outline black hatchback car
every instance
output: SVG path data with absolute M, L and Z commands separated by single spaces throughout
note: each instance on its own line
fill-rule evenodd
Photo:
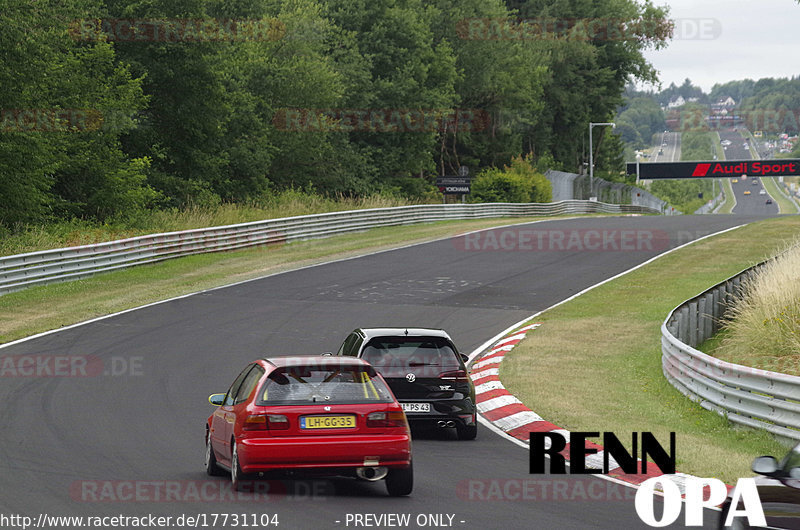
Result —
M 455 428 L 459 439 L 466 440 L 474 439 L 477 433 L 475 389 L 466 368 L 467 356 L 459 353 L 451 338 L 445 331 L 437 329 L 413 328 L 359 328 L 350 333 L 335 355 L 357 357 L 367 361 L 382 375 L 403 408 L 411 424 L 426 423 L 445 428 Z

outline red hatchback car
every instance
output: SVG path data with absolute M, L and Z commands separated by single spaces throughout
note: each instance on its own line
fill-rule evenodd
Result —
M 392 496 L 410 495 L 413 485 L 410 430 L 403 410 L 383 379 L 368 362 L 353 358 L 299 357 L 266 358 L 253 362 L 242 371 L 225 394 L 212 394 L 208 401 L 218 407 L 207 420 L 205 465 L 208 475 L 219 475 L 229 471 L 234 488 L 240 490 L 247 475 L 280 470 L 310 471 L 317 474 L 353 476 L 370 481 L 385 479 L 388 492 Z

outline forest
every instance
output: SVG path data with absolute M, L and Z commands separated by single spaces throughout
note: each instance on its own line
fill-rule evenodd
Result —
M 0 229 L 78 219 L 101 223 L 133 220 L 142 212 L 232 204 L 255 204 L 288 190 L 303 190 L 331 197 L 357 198 L 375 194 L 412 199 L 431 197 L 436 176 L 453 174 L 464 165 L 475 175 L 529 162 L 531 167 L 578 170 L 588 158 L 586 124 L 611 120 L 622 105 L 627 82 L 656 83 L 658 74 L 642 55 L 643 49 L 665 47 L 672 30 L 665 11 L 648 1 L 616 0 L 133 0 L 0 0 L 0 87 Z M 624 144 L 610 135 L 608 141 L 596 141 L 598 171 L 618 166 Z M 519 196 L 539 197 L 526 191 Z
M 673 83 L 661 90 L 637 90 L 632 84 L 626 85 L 624 101 L 616 117 L 617 131 L 625 143 L 634 149 L 646 148 L 654 143 L 653 136 L 669 127 L 678 132 L 700 132 L 714 129 L 701 118 L 709 115 L 713 105 L 732 97 L 735 104 L 730 110 L 731 114 L 737 116 L 737 124 L 752 131 L 760 130 L 771 138 L 782 134 L 797 135 L 800 131 L 800 76 L 792 78 L 770 78 L 737 80 L 715 84 L 707 94 L 687 78 L 679 87 Z M 685 106 L 665 112 L 667 105 L 679 97 L 686 101 Z M 677 116 L 677 126 L 670 126 L 668 113 Z

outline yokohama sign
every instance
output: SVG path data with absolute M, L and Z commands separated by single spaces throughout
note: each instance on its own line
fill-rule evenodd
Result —
M 750 176 L 800 176 L 800 159 L 777 159 L 775 160 L 740 160 L 666 163 L 645 163 L 639 165 L 641 179 L 712 178 Z M 628 163 L 626 172 L 631 175 L 636 175 L 636 164 Z

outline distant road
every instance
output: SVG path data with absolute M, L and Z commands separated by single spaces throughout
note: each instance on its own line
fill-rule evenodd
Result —
M 777 215 L 779 211 L 777 203 L 773 198 L 772 204 L 766 204 L 766 199 L 771 198 L 768 194 L 760 196 L 760 192 L 763 188 L 763 184 L 758 177 L 748 177 L 744 179 L 737 179 L 738 183 L 731 183 L 737 203 L 732 213 L 736 215 Z M 723 129 L 719 131 L 721 142 L 729 141 L 731 145 L 723 146 L 726 160 L 752 160 L 751 152 L 747 141 L 739 132 L 732 129 Z M 744 193 L 750 191 L 749 195 Z
M 659 139 L 654 145 L 651 151 L 652 155 L 648 158 L 641 158 L 639 163 L 664 162 L 675 162 L 680 161 L 681 145 L 681 134 L 677 132 L 665 132 L 660 135 Z M 648 183 L 653 181 L 643 178 L 642 183 Z
M 779 213 L 778 207 L 773 197 L 773 204 L 765 204 L 769 195 L 759 195 L 763 187 L 758 178 L 748 178 L 732 184 L 736 203 L 732 213 L 738 215 L 753 215 L 766 216 L 775 215 Z M 656 143 L 648 162 L 681 162 L 681 134 L 677 132 L 665 132 L 660 135 L 660 142 Z M 728 140 L 731 144 L 723 147 L 726 160 L 748 160 L 753 159 L 746 139 L 737 131 L 730 129 L 719 130 L 721 141 Z M 750 194 L 744 194 L 747 190 Z
M 677 132 L 664 132 L 661 136 L 661 143 L 656 145 L 653 150 L 653 154 L 648 161 L 651 162 L 675 162 L 680 161 L 681 145 L 681 135 Z

